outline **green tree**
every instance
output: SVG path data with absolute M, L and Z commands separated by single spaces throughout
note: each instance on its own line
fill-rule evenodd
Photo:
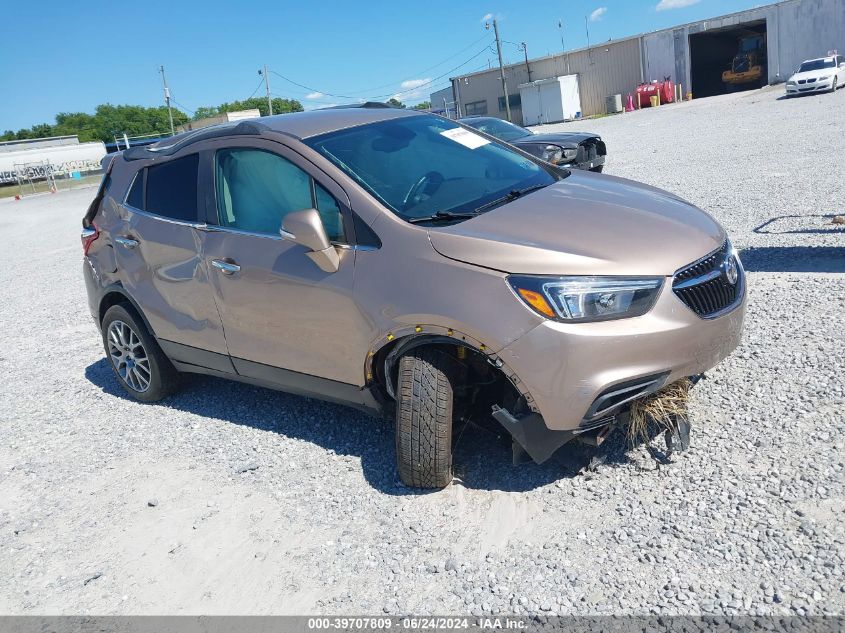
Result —
M 395 98 L 391 97 L 387 102 L 387 104 L 393 107 L 398 108 L 405 109 L 407 106 L 403 103 Z
M 430 109 L 431 107 L 431 102 L 429 101 L 424 101 L 422 102 L 417 104 L 413 106 L 413 109 L 418 110 L 423 110 Z
M 195 111 L 192 120 L 197 120 L 211 117 L 216 116 L 220 113 L 217 107 L 199 106 Z
M 163 106 L 151 107 L 127 105 L 100 104 L 93 114 L 78 112 L 61 112 L 56 115 L 54 125 L 44 123 L 21 129 L 16 132 L 7 129 L 0 137 L 3 140 L 19 140 L 49 136 L 70 135 L 78 135 L 81 142 L 100 140 L 104 142 L 112 142 L 115 135 L 141 136 L 155 134 L 170 135 L 170 127 L 167 108 Z M 266 99 L 261 96 L 245 100 L 226 103 L 212 107 L 201 107 L 194 114 L 195 119 L 204 118 L 226 112 L 257 108 L 264 117 L 269 111 Z M 298 112 L 303 110 L 301 103 L 295 99 L 273 98 L 272 103 L 274 113 Z M 188 122 L 188 116 L 177 109 L 172 109 L 174 127 Z
M 228 112 L 239 111 L 253 109 L 258 109 L 261 116 L 268 116 L 269 110 L 266 97 L 253 97 L 249 99 L 223 103 L 215 107 L 202 106 L 195 111 L 193 120 L 216 116 Z M 303 111 L 303 106 L 298 100 L 281 98 L 272 98 L 273 114 L 279 114 Z

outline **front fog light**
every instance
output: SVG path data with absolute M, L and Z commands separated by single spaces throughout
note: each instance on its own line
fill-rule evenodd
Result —
M 639 316 L 651 309 L 662 286 L 663 278 L 581 277 L 556 277 L 510 276 L 508 280 L 518 296 L 533 309 L 544 316 L 560 321 L 577 322 L 609 320 Z

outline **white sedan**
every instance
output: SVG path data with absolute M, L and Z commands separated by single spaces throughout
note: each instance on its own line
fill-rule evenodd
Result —
M 827 57 L 804 61 L 796 72 L 788 80 L 786 84 L 786 95 L 792 95 L 828 91 L 834 92 L 837 88 L 845 85 L 845 56 L 836 54 Z

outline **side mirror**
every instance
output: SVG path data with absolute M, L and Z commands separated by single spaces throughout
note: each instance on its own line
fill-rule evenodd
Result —
M 308 256 L 323 271 L 329 273 L 336 272 L 339 267 L 339 256 L 337 251 L 331 244 L 326 233 L 318 211 L 313 208 L 290 213 L 283 219 L 280 235 L 285 239 L 294 242 L 309 249 Z

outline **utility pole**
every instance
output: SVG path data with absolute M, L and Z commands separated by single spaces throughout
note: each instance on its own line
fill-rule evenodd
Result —
M 259 76 L 263 76 L 265 84 L 266 94 L 268 105 L 269 115 L 272 116 L 273 114 L 272 99 L 271 100 L 269 81 L 269 74 L 268 69 L 266 63 L 262 70 L 258 71 Z
M 589 35 L 588 20 L 587 16 L 585 16 L 585 26 L 587 41 L 588 56 L 589 56 L 591 60 L 590 40 Z
M 501 49 L 501 42 L 499 36 L 498 28 L 496 19 L 492 19 L 497 49 L 501 82 L 504 98 L 507 120 L 512 123 L 512 119 L 509 101 L 507 85 L 504 71 L 502 54 Z M 489 29 L 489 23 L 485 24 L 485 28 Z
M 558 23 L 559 33 L 560 31 L 561 48 L 562 52 L 565 52 L 564 35 L 563 28 L 563 24 L 561 20 L 559 20 Z
M 171 131 L 171 135 L 175 135 L 175 131 L 173 121 L 171 104 L 170 93 L 166 80 L 164 66 L 160 64 L 160 72 L 162 77 L 165 102 L 168 109 L 169 122 Z
M 521 47 L 524 53 L 526 70 L 527 70 L 528 80 L 529 84 L 531 81 L 531 72 L 528 59 L 527 50 L 527 46 L 526 42 L 521 42 Z

